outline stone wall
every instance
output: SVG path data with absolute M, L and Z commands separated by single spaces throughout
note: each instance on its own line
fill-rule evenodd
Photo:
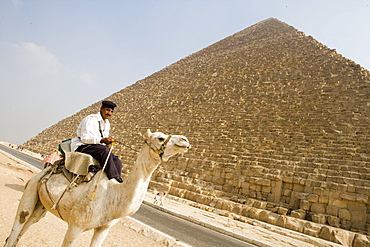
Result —
M 259 217 L 245 209 L 250 207 L 279 215 L 369 235 L 370 231 L 370 157 L 369 153 L 370 121 L 370 77 L 368 71 L 296 29 L 275 19 L 268 19 L 220 41 L 171 65 L 152 75 L 108 97 L 120 105 L 112 120 L 112 136 L 137 150 L 143 142 L 139 134 L 148 128 L 171 134 L 182 134 L 188 137 L 193 146 L 192 150 L 160 166 L 153 176 L 151 186 L 166 190 L 173 195 L 186 198 L 210 207 L 229 210 L 237 214 Z M 61 140 L 73 137 L 79 121 L 88 114 L 98 112 L 99 106 L 99 102 L 45 130 L 24 144 L 30 149 L 43 153 L 52 151 Z M 128 173 L 136 158 L 136 152 L 122 145 L 116 147 L 116 153 L 120 154 L 126 164 L 124 173 Z

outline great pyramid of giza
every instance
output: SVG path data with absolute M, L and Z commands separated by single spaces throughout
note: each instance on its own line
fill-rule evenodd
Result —
M 119 107 L 112 119 L 112 137 L 138 150 L 142 143 L 141 134 L 147 129 L 172 134 L 182 134 L 188 137 L 193 146 L 190 151 L 161 165 L 152 178 L 151 186 L 165 190 L 174 196 L 183 197 L 203 205 L 278 224 L 270 215 L 282 216 L 370 235 L 370 78 L 369 71 L 294 28 L 274 18 L 269 18 L 215 43 L 107 97 L 117 103 Z M 60 141 L 73 137 L 80 120 L 88 114 L 99 112 L 100 101 L 57 123 L 25 143 L 26 148 L 45 154 L 55 149 Z M 136 152 L 124 146 L 117 146 L 115 153 L 121 155 L 128 172 L 136 157 Z M 250 207 L 264 213 L 251 213 Z M 321 233 L 312 231 L 314 236 Z

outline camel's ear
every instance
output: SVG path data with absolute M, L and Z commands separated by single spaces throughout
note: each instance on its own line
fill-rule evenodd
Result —
M 146 136 L 144 137 L 149 138 L 150 137 L 152 133 L 150 129 L 147 129 Z

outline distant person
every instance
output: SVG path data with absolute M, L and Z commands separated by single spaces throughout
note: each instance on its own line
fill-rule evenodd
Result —
M 160 193 L 157 193 L 154 198 L 154 202 L 152 203 L 155 205 L 159 205 L 160 199 L 161 198 Z
M 84 118 L 79 125 L 76 132 L 78 137 L 72 139 L 71 150 L 88 154 L 89 154 L 100 162 L 100 166 L 103 167 L 107 158 L 110 148 L 109 146 L 115 141 L 109 137 L 110 124 L 108 119 L 112 116 L 113 112 L 117 105 L 111 101 L 103 101 L 99 113 L 90 115 Z M 123 181 L 121 177 L 122 163 L 120 159 L 112 153 L 111 153 L 104 170 L 107 175 L 108 179 L 114 179 L 121 184 Z
M 163 206 L 164 204 L 165 199 L 166 195 L 166 192 L 164 192 L 162 196 L 160 198 L 160 204 L 158 205 Z

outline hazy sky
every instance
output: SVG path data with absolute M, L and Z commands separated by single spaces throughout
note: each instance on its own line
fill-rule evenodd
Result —
M 0 140 L 21 144 L 57 122 L 163 68 L 222 39 L 270 17 L 275 17 L 312 37 L 370 71 L 370 0 L 312 0 L 308 1 L 284 0 L 164 0 L 88 1 L 0 0 Z

